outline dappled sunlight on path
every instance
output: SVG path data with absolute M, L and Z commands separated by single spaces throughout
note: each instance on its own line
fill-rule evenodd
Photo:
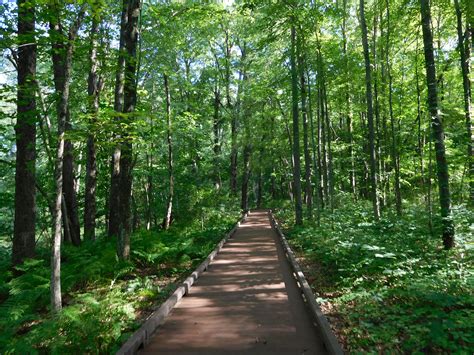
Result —
M 141 353 L 177 354 L 323 354 L 325 350 L 302 298 L 275 232 L 272 228 L 266 210 L 251 213 L 210 265 L 208 269 L 191 289 L 189 294 L 179 302 L 163 326 L 158 329 L 156 335 Z

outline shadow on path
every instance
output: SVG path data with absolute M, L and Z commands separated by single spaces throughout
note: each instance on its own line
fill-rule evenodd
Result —
M 276 233 L 272 228 L 267 211 L 256 211 L 251 213 L 243 223 L 191 289 L 188 295 L 180 301 L 145 349 L 141 350 L 141 354 L 286 354 L 325 354 L 326 350 L 302 298 Z

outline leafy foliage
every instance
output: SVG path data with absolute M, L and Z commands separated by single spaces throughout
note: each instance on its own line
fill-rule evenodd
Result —
M 101 353 L 114 352 L 140 324 L 140 320 L 169 295 L 179 281 L 204 259 L 236 221 L 239 212 L 218 211 L 213 214 L 206 213 L 204 229 L 199 219 L 193 223 L 174 227 L 167 231 L 137 231 L 132 238 L 132 259 L 128 262 L 119 262 L 116 256 L 114 240 L 103 237 L 96 241 L 85 242 L 80 249 L 70 246 L 64 247 L 62 268 L 63 282 L 63 297 L 67 307 L 55 318 L 49 315 L 49 262 L 47 250 L 40 250 L 41 258 L 28 260 L 23 265 L 15 267 L 15 273 L 21 275 L 13 277 L 8 264 L 1 265 L 0 295 L 7 298 L 0 304 L 0 353 L 24 353 L 41 352 L 64 353 Z
M 290 229 L 288 235 L 290 243 L 302 256 L 312 285 L 328 315 L 337 329 L 349 352 L 368 352 L 375 350 L 381 352 L 441 352 L 468 353 L 474 344 L 473 310 L 474 306 L 473 288 L 474 272 L 472 268 L 474 257 L 472 246 L 473 236 L 470 229 L 474 214 L 463 206 L 457 206 L 454 213 L 458 238 L 457 247 L 451 251 L 443 251 L 439 239 L 429 233 L 426 217 L 418 205 L 412 205 L 401 219 L 387 212 L 378 224 L 372 221 L 370 206 L 361 202 L 354 203 L 345 198 L 344 207 L 322 215 L 321 226 L 311 225 Z M 288 213 L 280 210 L 280 217 L 285 219 Z

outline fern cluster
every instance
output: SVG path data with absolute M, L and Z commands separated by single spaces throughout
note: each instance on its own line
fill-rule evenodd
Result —
M 203 260 L 235 222 L 238 215 L 236 211 L 217 211 L 215 219 L 208 211 L 204 230 L 200 220 L 174 227 L 167 231 L 137 231 L 132 238 L 132 256 L 129 262 L 118 262 L 115 251 L 115 241 L 104 236 L 95 241 L 85 241 L 81 247 L 64 246 L 62 252 L 62 285 L 64 309 L 57 317 L 51 317 L 49 311 L 50 281 L 49 250 L 40 248 L 37 259 L 28 260 L 12 272 L 9 262 L 4 258 L 0 265 L 0 353 L 33 353 L 37 352 L 68 353 L 107 353 L 116 351 L 138 326 L 143 315 L 159 305 L 173 290 L 179 280 L 185 277 L 190 270 Z

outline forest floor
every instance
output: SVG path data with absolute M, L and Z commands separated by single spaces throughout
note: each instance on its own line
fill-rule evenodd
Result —
M 141 353 L 180 354 L 325 354 L 326 350 L 305 304 L 276 232 L 271 226 L 268 211 L 253 211 L 240 226 L 190 290 L 189 294 L 178 303 L 154 337 Z
M 277 216 L 283 223 L 289 242 L 298 254 L 305 273 L 345 350 L 350 353 L 380 352 L 393 353 L 471 353 L 474 346 L 474 248 L 474 212 L 463 206 L 454 206 L 453 213 L 456 229 L 456 247 L 448 252 L 444 250 L 436 227 L 440 221 L 433 220 L 434 230 L 430 231 L 423 206 L 406 204 L 403 217 L 385 213 L 378 223 L 373 223 L 370 204 L 363 202 L 353 202 L 340 196 L 339 208 L 321 213 L 320 227 L 316 222 L 306 222 L 304 227 L 293 227 L 293 209 L 286 201 L 273 201 Z M 50 248 L 44 240 L 38 246 L 37 258 L 28 261 L 16 270 L 18 276 L 13 275 L 10 264 L 8 239 L 0 238 L 0 353 L 113 353 L 139 327 L 143 319 L 166 299 L 180 281 L 202 261 L 235 223 L 240 213 L 209 208 L 203 217 L 173 227 L 168 231 L 138 231 L 133 235 L 131 261 L 117 262 L 114 241 L 101 236 L 96 242 L 85 241 L 80 248 L 65 246 L 63 250 L 62 277 L 64 309 L 58 317 L 51 317 L 49 311 Z
M 180 282 L 204 259 L 236 222 L 240 212 L 231 209 L 227 212 L 217 209 L 209 209 L 200 218 L 189 220 L 184 224 L 173 226 L 167 231 L 136 231 L 132 237 L 130 261 L 124 262 L 117 261 L 115 240 L 104 236 L 95 241 L 85 241 L 80 247 L 64 246 L 62 253 L 62 278 L 63 310 L 58 317 L 52 317 L 49 311 L 50 249 L 46 242 L 37 247 L 37 258 L 26 261 L 23 265 L 16 268 L 18 276 L 14 276 L 10 265 L 9 244 L 5 238 L 1 241 L 0 253 L 0 353 L 115 353 L 129 336 L 140 326 L 141 322 L 169 296 Z
M 453 208 L 456 227 L 456 246 L 453 250 L 445 251 L 437 231 L 430 232 L 424 210 L 418 206 L 407 206 L 402 217 L 385 213 L 378 224 L 372 221 L 370 206 L 361 202 L 354 203 L 348 200 L 340 204 L 345 207 L 321 214 L 320 227 L 315 223 L 308 223 L 303 227 L 294 227 L 292 207 L 282 208 L 276 213 L 285 228 L 288 240 L 298 255 L 306 276 L 314 291 L 340 342 L 348 353 L 471 353 L 474 346 L 474 248 L 474 212 L 462 206 Z

